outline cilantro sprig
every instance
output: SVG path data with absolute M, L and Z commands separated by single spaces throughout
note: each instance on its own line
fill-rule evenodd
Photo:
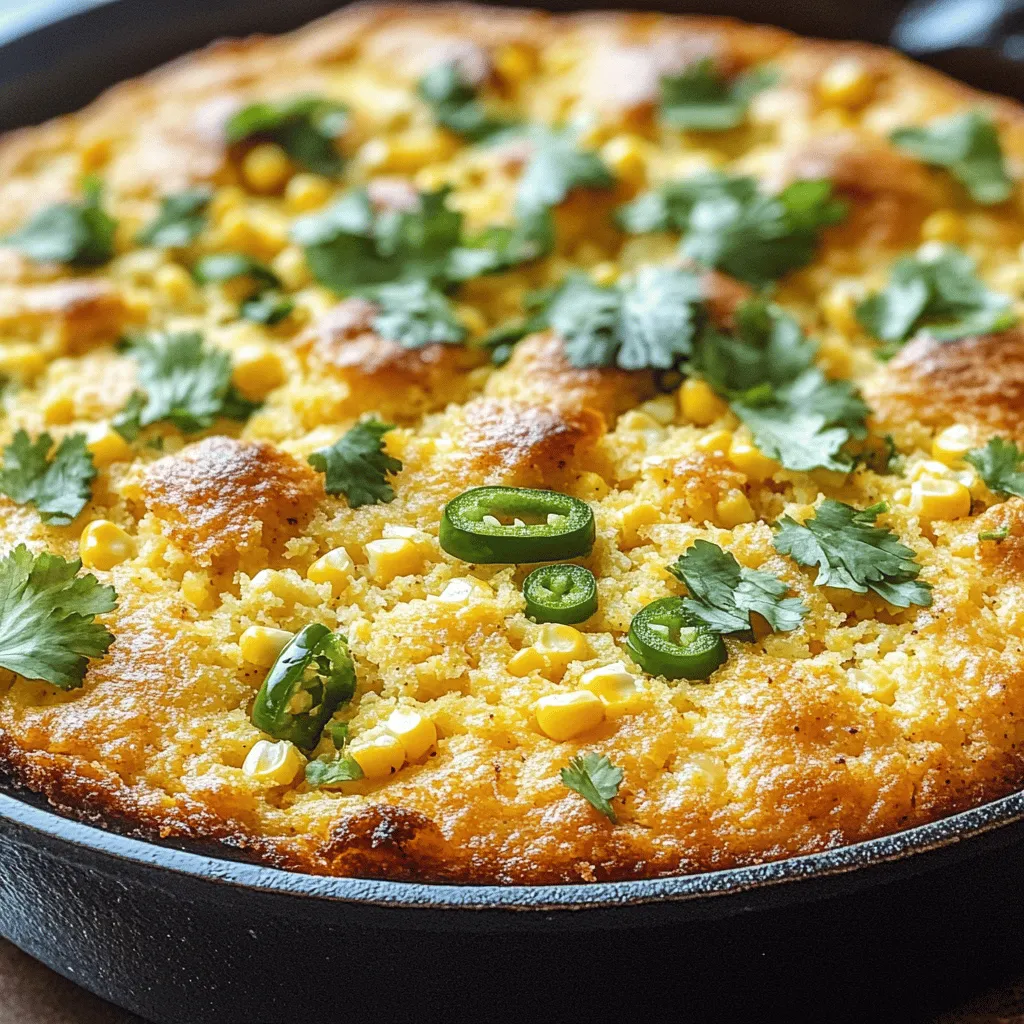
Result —
M 157 216 L 137 234 L 138 244 L 166 248 L 179 248 L 189 245 L 202 231 L 206 223 L 206 210 L 213 196 L 213 189 L 205 185 L 199 185 L 163 198 Z
M 668 127 L 683 130 L 716 132 L 734 129 L 744 122 L 750 102 L 758 92 L 774 84 L 778 75 L 770 68 L 755 68 L 730 80 L 717 69 L 714 60 L 708 58 L 693 63 L 678 75 L 663 77 L 661 81 L 660 119 Z
M 364 777 L 364 773 L 355 759 L 349 756 L 318 758 L 308 762 L 305 768 L 305 782 L 313 788 L 323 788 L 348 782 L 357 781 Z
M 372 418 L 363 421 L 350 428 L 338 441 L 311 454 L 307 460 L 315 469 L 325 474 L 325 490 L 330 495 L 344 494 L 350 507 L 354 509 L 366 505 L 391 502 L 396 495 L 387 477 L 401 472 L 402 461 L 385 454 L 383 436 L 395 426 Z
M 241 396 L 231 383 L 232 368 L 229 355 L 222 350 L 205 347 L 201 333 L 187 332 L 155 335 L 134 341 L 130 350 L 138 363 L 137 379 L 142 390 L 133 394 L 126 406 L 114 419 L 113 427 L 129 441 L 136 439 L 141 429 L 159 421 L 167 421 L 188 434 L 211 427 L 218 417 L 245 420 L 259 406 Z
M 775 632 L 789 631 L 799 627 L 808 610 L 799 597 L 785 597 L 790 588 L 774 575 L 740 566 L 734 555 L 715 544 L 698 538 L 691 547 L 667 567 L 670 573 L 686 585 L 689 595 L 684 601 L 686 611 L 714 631 L 724 634 L 748 633 L 752 629 L 751 614 L 755 613 L 764 618 Z
M 532 152 L 520 179 L 517 194 L 517 209 L 521 215 L 533 214 L 540 209 L 547 209 L 560 205 L 576 189 L 606 189 L 615 185 L 615 178 L 598 154 L 581 147 L 577 132 L 569 128 L 561 129 L 534 123 L 523 132 L 515 130 L 495 139 L 517 137 L 524 134 L 532 145 Z
M 619 209 L 616 219 L 623 230 L 633 234 L 653 232 L 682 232 L 680 253 L 702 265 L 722 270 L 760 288 L 812 262 L 822 230 L 845 219 L 847 204 L 834 197 L 830 181 L 823 179 L 793 182 L 776 196 L 761 192 L 755 179 L 710 172 L 668 184 L 642 195 Z
M 901 258 L 893 264 L 886 287 L 862 300 L 856 307 L 856 318 L 868 333 L 886 344 L 878 352 L 884 358 L 892 355 L 913 335 L 922 330 L 938 341 L 951 341 L 968 335 L 998 332 L 1014 325 L 1018 320 L 1008 296 L 988 290 L 975 274 L 975 263 L 965 252 L 953 246 L 945 246 L 935 252 Z
M 973 449 L 965 455 L 965 460 L 975 467 L 987 487 L 995 493 L 1003 496 L 1010 495 L 1024 497 L 1024 454 L 1014 442 L 993 436 L 984 447 Z
M 396 341 L 407 348 L 416 348 L 431 344 L 458 344 L 465 340 L 467 331 L 455 316 L 453 309 L 445 295 L 422 280 L 381 285 L 373 294 L 379 309 L 373 319 L 373 327 L 381 337 Z
M 582 796 L 598 811 L 615 824 L 618 820 L 610 801 L 616 797 L 624 776 L 623 769 L 612 764 L 608 757 L 592 752 L 584 752 L 570 759 L 567 767 L 560 770 L 561 780 L 566 787 Z
M 1011 196 L 1014 184 L 1007 171 L 996 125 L 984 112 L 973 110 L 937 120 L 928 125 L 903 127 L 891 132 L 890 139 L 895 145 L 931 165 L 946 168 L 966 189 L 976 202 L 987 205 L 1001 203 Z
M 113 641 L 113 635 L 103 626 L 94 622 L 95 616 L 112 611 L 117 603 L 113 587 L 102 585 L 94 575 L 78 576 L 81 561 L 68 561 L 45 551 L 34 557 L 25 545 L 19 545 L 0 561 L 0 666 L 28 679 L 42 680 L 66 691 L 81 687 L 89 659 L 102 656 Z
M 872 591 L 894 606 L 904 608 L 914 605 L 928 607 L 932 602 L 931 585 L 917 579 L 921 569 L 913 550 L 901 543 L 897 535 L 887 528 L 875 525 L 878 516 L 888 510 L 884 502 L 861 510 L 827 498 L 802 525 L 786 515 L 778 521 L 774 545 L 779 552 L 791 556 L 799 565 L 819 567 L 815 584 L 864 593 Z
M 0 471 L 0 491 L 18 504 L 34 504 L 44 522 L 54 526 L 65 526 L 71 523 L 90 500 L 92 482 L 96 475 L 92 454 L 87 450 L 85 434 L 77 433 L 66 436 L 53 452 L 53 438 L 44 431 L 33 443 L 26 431 L 19 429 L 3 452 L 3 465 Z
M 40 263 L 57 262 L 80 268 L 99 266 L 109 261 L 113 255 L 113 243 L 117 222 L 103 210 L 101 203 L 102 187 L 98 179 L 89 176 L 82 184 L 83 198 L 81 202 L 67 202 L 55 204 L 40 211 L 21 229 L 3 239 L 3 243 L 14 247 L 33 260 Z
M 275 142 L 296 162 L 312 172 L 330 177 L 339 175 L 345 163 L 336 143 L 348 127 L 349 117 L 346 106 L 314 95 L 303 95 L 278 102 L 260 102 L 249 104 L 234 114 L 224 127 L 227 141 L 233 144 L 263 139 Z
M 477 89 L 465 78 L 458 61 L 449 61 L 431 68 L 420 80 L 417 86 L 417 93 L 430 108 L 438 123 L 471 142 L 478 142 L 510 127 L 510 120 L 490 113 L 478 97 Z

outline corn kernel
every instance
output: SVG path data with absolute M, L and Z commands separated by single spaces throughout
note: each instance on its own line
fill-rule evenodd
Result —
M 245 398 L 255 401 L 262 401 L 267 394 L 281 385 L 285 379 L 285 370 L 280 356 L 271 346 L 258 343 L 253 343 L 242 347 L 235 355 L 233 362 L 232 381 Z
M 707 434 L 701 437 L 696 443 L 697 450 L 708 453 L 716 452 L 725 453 L 731 449 L 734 435 L 730 430 L 719 430 Z
M 957 480 L 923 477 L 911 485 L 911 508 L 921 517 L 927 519 L 955 519 L 969 515 L 971 506 L 971 495 L 969 489 Z
M 299 213 L 307 212 L 323 205 L 331 197 L 332 189 L 330 181 L 323 176 L 309 173 L 298 173 L 291 177 L 285 189 L 285 200 L 288 207 L 292 212 Z
M 589 646 L 585 637 L 580 631 L 569 625 L 549 623 L 543 626 L 533 646 L 545 661 L 545 669 L 553 673 L 561 674 L 571 661 L 584 659 L 589 653 Z
M 938 210 L 929 215 L 921 225 L 921 238 L 925 241 L 934 241 L 948 243 L 956 243 L 963 239 L 965 228 L 964 220 L 959 214 L 951 210 Z
M 166 264 L 158 269 L 154 275 L 154 284 L 160 295 L 170 303 L 176 305 L 184 305 L 193 299 L 196 293 L 195 284 L 191 276 L 184 268 L 176 264 Z
M 271 268 L 287 289 L 296 290 L 306 287 L 312 279 L 304 254 L 298 246 L 288 245 L 279 252 L 273 259 L 271 263 Z
M 961 461 L 964 457 L 974 446 L 974 437 L 972 429 L 964 424 L 955 424 L 945 429 L 933 440 L 932 453 L 935 459 L 947 465 L 951 466 Z
M 46 356 L 36 345 L 27 342 L 7 344 L 0 349 L 0 374 L 12 377 L 20 381 L 33 379 L 43 372 L 46 366 Z
M 462 605 L 470 603 L 474 599 L 493 597 L 493 590 L 484 582 L 471 577 L 452 579 L 447 583 L 441 594 L 437 596 L 437 600 L 452 605 Z
M 609 286 L 615 283 L 619 275 L 619 271 L 617 265 L 611 261 L 604 261 L 594 266 L 591 270 L 590 274 L 595 283 L 601 286 Z
M 644 502 L 640 502 L 629 506 L 620 512 L 620 547 L 627 549 L 637 546 L 642 540 L 640 532 L 644 527 L 652 525 L 661 519 L 661 511 L 654 505 Z
M 437 731 L 433 721 L 415 709 L 399 708 L 392 712 L 384 724 L 384 728 L 401 743 L 407 760 L 414 761 L 425 755 L 437 740 Z
M 90 522 L 82 532 L 79 543 L 80 556 L 84 565 L 89 568 L 108 570 L 134 556 L 136 549 L 134 540 L 122 527 L 108 520 L 101 519 Z
M 848 109 L 854 109 L 863 105 L 870 99 L 874 91 L 875 83 L 871 74 L 859 60 L 849 58 L 836 61 L 823 73 L 818 83 L 818 95 L 823 103 Z
M 307 578 L 317 584 L 330 583 L 335 594 L 344 588 L 351 578 L 353 570 L 353 562 L 345 547 L 341 546 L 331 550 L 311 564 L 307 572 Z
M 621 661 L 590 670 L 583 674 L 581 681 L 582 688 L 594 694 L 608 707 L 617 707 L 630 701 L 637 693 L 635 677 Z
M 561 742 L 594 728 L 604 720 L 605 714 L 604 705 L 599 697 L 588 690 L 579 690 L 542 697 L 535 704 L 535 715 L 539 727 L 549 738 Z
M 692 378 L 685 381 L 679 389 L 680 410 L 687 420 L 699 426 L 706 426 L 723 416 L 727 410 L 726 403 L 718 397 L 706 382 Z
M 257 192 L 270 193 L 279 190 L 291 175 L 292 166 L 286 152 L 275 143 L 260 143 L 249 150 L 242 162 L 242 175 L 248 187 Z
M 521 677 L 540 671 L 545 667 L 545 661 L 542 655 L 532 646 L 527 646 L 518 651 L 508 662 L 506 667 L 510 674 Z
M 73 399 L 65 394 L 51 398 L 44 403 L 42 407 L 43 416 L 47 424 L 68 424 L 74 419 L 75 411 L 75 404 Z
M 602 160 L 614 173 L 618 178 L 634 185 L 642 184 L 646 176 L 646 162 L 644 152 L 645 147 L 644 140 L 632 135 L 617 135 L 604 144 L 600 152 Z
M 520 84 L 530 77 L 535 68 L 535 61 L 533 52 L 521 44 L 511 44 L 499 48 L 494 56 L 495 69 L 499 76 L 512 85 Z
M 451 157 L 458 145 L 453 136 L 432 127 L 411 130 L 387 140 L 374 139 L 364 144 L 359 153 L 359 161 L 369 169 L 380 172 L 390 172 L 400 174 L 412 174 L 428 164 L 442 161 Z
M 301 755 L 293 743 L 287 740 L 273 741 L 261 739 L 251 749 L 245 759 L 242 768 L 244 774 L 259 781 L 277 785 L 286 785 L 292 782 L 300 770 L 302 761 Z
M 733 489 L 716 503 L 716 516 L 723 526 L 730 529 L 740 524 L 753 522 L 756 518 L 754 511 L 746 495 L 738 489 Z
M 132 449 L 128 442 L 107 423 L 99 423 L 89 428 L 86 433 L 86 448 L 92 455 L 94 463 L 98 468 L 119 461 L 124 461 L 132 458 Z
M 819 302 L 819 307 L 826 322 L 829 326 L 843 335 L 848 336 L 856 334 L 859 329 L 859 323 L 856 318 L 855 309 L 856 304 L 854 295 L 850 288 L 840 285 L 836 285 L 823 294 Z
M 366 543 L 365 550 L 367 555 L 369 573 L 377 583 L 384 584 L 399 576 L 413 575 L 422 567 L 424 558 L 423 553 L 419 546 L 411 540 L 400 538 L 384 538 Z
M 951 469 L 944 463 L 936 460 L 924 460 L 913 465 L 910 469 L 907 475 L 911 481 L 917 480 L 923 477 L 948 478 L 952 477 Z
M 643 403 L 641 410 L 651 417 L 659 424 L 663 426 L 669 426 L 673 424 L 677 413 L 677 405 L 671 394 L 664 394 Z
M 270 627 L 250 626 L 241 633 L 239 644 L 243 659 L 251 664 L 261 667 L 271 667 L 283 649 L 294 635 L 289 631 Z
M 599 474 L 589 471 L 585 471 L 578 476 L 576 484 L 576 495 L 585 500 L 598 501 L 608 494 L 610 489 L 608 484 Z
M 763 454 L 748 440 L 734 436 L 729 449 L 729 457 L 733 464 L 751 480 L 758 482 L 765 480 L 781 469 L 779 463 Z
M 367 779 L 376 779 L 387 777 L 400 769 L 405 761 L 405 749 L 399 739 L 389 733 L 383 733 L 378 735 L 355 741 L 348 747 L 348 753 L 358 764 Z
M 212 608 L 215 603 L 214 596 L 211 589 L 208 574 L 203 571 L 186 571 L 183 575 L 181 586 L 181 592 L 184 599 L 194 607 L 200 610 L 207 610 Z

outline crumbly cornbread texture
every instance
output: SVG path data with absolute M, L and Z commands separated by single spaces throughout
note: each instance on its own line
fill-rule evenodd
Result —
M 74 692 L 0 672 L 0 764 L 66 810 L 155 835 L 223 840 L 271 863 L 316 873 L 506 883 L 633 878 L 717 868 L 821 850 L 924 822 L 1019 787 L 1024 706 L 1024 500 L 992 494 L 970 467 L 932 445 L 949 426 L 965 425 L 975 446 L 995 435 L 1024 442 L 1024 330 L 942 344 L 919 338 L 884 363 L 852 313 L 856 299 L 885 285 L 892 262 L 926 242 L 955 242 L 976 260 L 980 279 L 1017 302 L 1024 289 L 1024 199 L 977 206 L 953 177 L 889 145 L 890 130 L 979 107 L 994 119 L 1012 173 L 1024 166 L 1024 118 L 1014 103 L 980 95 L 887 51 L 715 20 L 616 14 L 570 17 L 467 7 L 356 7 L 284 38 L 226 42 L 110 92 L 84 111 L 0 141 L 0 236 L 18 230 L 41 208 L 78 197 L 85 174 L 103 179 L 103 206 L 118 222 L 111 262 L 83 272 L 0 248 L 0 370 L 7 378 L 2 435 L 88 432 L 99 470 L 88 505 L 69 527 L 45 526 L 34 508 L 0 497 L 0 544 L 76 557 L 87 524 L 106 519 L 125 530 L 113 567 L 88 570 L 117 589 L 118 609 L 102 618 L 116 639 Z M 674 238 L 619 232 L 611 213 L 644 189 L 711 169 L 754 175 L 770 189 L 802 177 L 828 177 L 850 206 L 846 221 L 824 231 L 814 262 L 781 278 L 774 297 L 816 340 L 826 374 L 858 381 L 872 410 L 871 436 L 891 435 L 902 457 L 895 472 L 791 472 L 760 457 L 726 404 L 701 391 L 660 391 L 651 372 L 572 367 L 552 331 L 527 336 L 499 368 L 475 341 L 519 311 L 524 294 L 577 269 L 602 281 L 677 258 Z M 293 221 L 366 182 L 382 207 L 446 184 L 470 231 L 511 221 L 524 154 L 515 145 L 473 146 L 439 125 L 415 88 L 425 71 L 454 59 L 495 110 L 550 125 L 573 123 L 617 178 L 613 188 L 575 190 L 555 208 L 556 248 L 546 259 L 463 285 L 455 308 L 469 341 L 410 349 L 376 336 L 366 307 L 317 285 L 289 230 Z M 437 743 L 392 774 L 324 789 L 242 770 L 260 735 L 248 715 L 267 668 L 243 657 L 242 634 L 252 626 L 294 631 L 314 621 L 347 634 L 358 672 L 357 696 L 338 713 L 353 740 L 376 733 L 395 708 L 415 709 L 435 724 Z M 542 630 L 525 617 L 520 584 L 532 566 L 466 566 L 437 546 L 440 509 L 465 488 L 486 483 L 559 489 L 592 503 L 598 542 L 583 563 L 597 576 L 600 602 L 571 657 L 512 661 Z M 706 683 L 646 677 L 622 652 L 632 615 L 681 587 L 664 568 L 700 537 L 785 581 L 810 611 L 796 631 L 727 642 L 729 659 Z M 803 521 L 824 495 L 862 508 L 884 500 L 883 522 L 914 550 L 934 602 L 900 611 L 879 598 L 815 586 L 815 573 L 776 553 L 771 525 L 784 513 Z M 224 419 L 196 434 L 160 422 L 129 446 L 108 429 L 136 387 L 137 360 L 118 338 L 151 330 L 196 332 L 231 356 L 238 391 L 263 405 L 245 421 Z M 227 147 L 222 125 L 243 104 L 306 93 L 345 103 L 351 119 L 337 144 L 347 163 L 336 179 L 282 161 L 280 150 Z M 659 78 L 707 57 L 729 75 L 769 61 L 778 73 L 737 128 L 712 134 L 664 127 L 656 117 Z M 394 501 L 350 509 L 306 460 L 368 413 L 394 424 L 385 449 L 402 462 Z M 536 701 L 580 686 L 584 672 L 623 661 L 636 688 L 590 730 L 558 743 L 537 726 Z M 199 284 L 188 271 L 202 255 L 242 252 L 272 267 L 295 310 L 270 327 L 239 317 L 239 282 Z M 213 187 L 206 226 L 185 248 L 161 249 L 136 241 L 165 197 L 201 183 Z M 560 781 L 559 771 L 582 750 L 601 752 L 624 771 L 612 823 Z M 959 481 L 970 491 L 969 515 L 914 496 L 919 477 Z M 746 288 L 719 273 L 704 278 L 713 316 L 726 321 Z M 353 566 L 309 573 L 313 562 L 342 547 Z M 1005 540 L 982 543 L 978 533 L 1006 528 Z M 483 583 L 441 596 L 452 579 Z

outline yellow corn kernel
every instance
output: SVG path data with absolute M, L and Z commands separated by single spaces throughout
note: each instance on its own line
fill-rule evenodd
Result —
M 351 578 L 353 570 L 353 562 L 345 547 L 341 546 L 331 550 L 311 564 L 307 572 L 307 578 L 317 584 L 330 583 L 335 594 L 344 588 Z
M 79 543 L 80 556 L 84 565 L 89 568 L 108 570 L 134 556 L 136 549 L 134 540 L 122 527 L 108 520 L 101 519 L 90 522 L 82 532 Z
M 572 661 L 584 659 L 590 652 L 589 645 L 584 635 L 574 627 L 562 624 L 549 623 L 544 625 L 533 645 L 544 661 L 545 669 L 555 674 L 561 674 Z
M 267 394 L 281 385 L 285 379 L 285 370 L 280 356 L 271 346 L 258 343 L 244 345 L 236 354 L 233 361 L 232 381 L 245 398 L 255 401 L 262 401 Z
M 437 596 L 437 600 L 452 605 L 465 605 L 476 599 L 488 598 L 493 596 L 493 592 L 489 585 L 482 581 L 472 577 L 466 577 L 449 580 L 443 591 Z
M 463 303 L 458 303 L 455 309 L 456 317 L 467 330 L 471 336 L 478 337 L 486 333 L 488 326 L 487 320 L 479 310 L 473 306 Z
M 245 156 L 242 162 L 242 175 L 248 187 L 257 192 L 269 193 L 274 192 L 281 188 L 292 174 L 292 165 L 285 151 L 275 143 L 261 143 L 254 146 Z
M 605 714 L 604 705 L 599 697 L 588 690 L 578 690 L 565 693 L 554 694 L 540 698 L 535 704 L 535 715 L 539 727 L 549 738 L 561 742 L 594 728 L 604 720 Z
M 46 366 L 46 356 L 36 345 L 27 342 L 7 344 L 0 349 L 0 374 L 12 377 L 20 381 L 29 380 L 41 374 Z
M 716 503 L 716 516 L 724 527 L 730 529 L 740 524 L 753 522 L 756 518 L 754 511 L 746 495 L 738 489 L 732 489 Z
M 535 69 L 535 60 L 533 51 L 520 44 L 510 44 L 499 48 L 494 56 L 495 72 L 509 84 L 518 85 L 528 79 Z
M 594 266 L 591 270 L 590 274 L 595 283 L 602 286 L 609 286 L 615 283 L 619 275 L 619 271 L 617 265 L 611 261 L 604 261 Z
M 211 589 L 208 574 L 204 571 L 186 571 L 183 575 L 181 586 L 181 592 L 184 599 L 194 607 L 201 610 L 211 609 L 215 605 L 214 595 Z
M 308 173 L 298 173 L 291 177 L 285 189 L 285 201 L 290 211 L 297 213 L 307 212 L 323 205 L 331 197 L 332 187 L 330 181 L 326 178 L 320 175 Z
M 298 290 L 309 284 L 312 279 L 304 254 L 298 246 L 288 245 L 275 256 L 271 263 L 271 268 L 286 288 L 293 290 Z
M 358 764 L 367 779 L 376 779 L 387 777 L 400 769 L 405 762 L 405 749 L 399 739 L 389 733 L 382 733 L 375 736 L 364 738 L 353 742 L 348 749 L 348 753 Z
M 923 477 L 948 478 L 953 477 L 950 469 L 945 463 L 935 460 L 925 460 L 915 464 L 909 471 L 907 475 L 911 481 L 917 480 Z
M 506 667 L 510 674 L 521 677 L 540 671 L 545 667 L 545 660 L 538 650 L 533 646 L 527 646 L 518 651 L 508 662 Z
M 427 165 L 445 160 L 452 156 L 458 144 L 453 136 L 432 127 L 410 130 L 389 140 L 373 139 L 362 147 L 359 154 L 359 161 L 374 171 L 404 174 L 412 174 Z
M 158 269 L 154 275 L 154 284 L 160 295 L 170 303 L 174 305 L 184 305 L 193 299 L 196 293 L 195 284 L 190 274 L 182 267 L 176 264 L 166 264 Z
M 663 394 L 645 402 L 639 407 L 642 411 L 651 417 L 659 424 L 663 426 L 669 426 L 674 422 L 677 412 L 677 403 L 670 394 Z
M 379 584 L 384 584 L 399 576 L 413 575 L 423 566 L 423 553 L 419 546 L 411 540 L 402 538 L 383 538 L 365 544 L 365 550 L 367 555 L 369 575 Z
M 86 448 L 92 455 L 94 463 L 98 468 L 119 461 L 124 461 L 132 458 L 132 449 L 128 442 L 107 423 L 99 423 L 89 428 L 86 434 Z
M 871 74 L 861 61 L 853 58 L 837 60 L 823 73 L 818 83 L 818 95 L 823 103 L 848 109 L 854 109 L 863 105 L 870 99 L 874 91 L 875 83 Z
M 850 289 L 838 284 L 822 295 L 819 301 L 819 307 L 827 324 L 832 328 L 845 336 L 855 335 L 860 328 L 855 313 L 855 297 Z
M 640 531 L 645 527 L 658 522 L 661 518 L 661 511 L 654 505 L 644 502 L 640 502 L 629 506 L 620 512 L 620 547 L 627 549 L 637 546 L 641 541 Z
M 578 476 L 576 484 L 576 495 L 585 500 L 599 501 L 608 494 L 610 489 L 607 483 L 599 474 L 589 471 L 585 471 Z
M 973 431 L 966 424 L 954 424 L 941 432 L 934 440 L 932 446 L 932 453 L 935 459 L 947 465 L 951 466 L 961 461 L 968 452 L 975 446 Z
M 729 457 L 733 464 L 751 480 L 758 482 L 765 480 L 781 469 L 780 464 L 765 455 L 748 440 L 734 436 L 729 449 Z
M 632 184 L 642 184 L 646 176 L 645 142 L 636 136 L 626 134 L 615 136 L 605 143 L 600 152 L 602 160 L 618 178 Z
M 956 480 L 931 477 L 922 477 L 911 485 L 911 509 L 924 519 L 955 519 L 969 515 L 971 506 L 971 495 L 969 489 L 963 484 Z
M 48 399 L 42 406 L 43 416 L 47 424 L 68 424 L 74 419 L 75 411 L 75 404 L 72 398 L 66 395 L 59 395 Z
M 609 708 L 616 708 L 629 702 L 637 693 L 635 677 L 621 661 L 590 670 L 583 674 L 581 681 L 582 688 L 594 694 Z
M 251 664 L 261 667 L 270 667 L 293 636 L 289 631 L 270 627 L 250 626 L 241 633 L 239 643 L 243 659 Z
M 273 741 L 261 739 L 250 750 L 243 763 L 242 770 L 244 774 L 259 781 L 277 785 L 287 785 L 293 781 L 301 768 L 302 760 L 300 753 L 293 743 L 287 740 Z
M 921 227 L 921 238 L 925 241 L 935 241 L 949 243 L 956 243 L 963 239 L 965 231 L 964 218 L 953 210 L 944 209 L 933 212 L 925 219 Z
M 726 453 L 731 449 L 734 435 L 730 430 L 719 430 L 706 434 L 696 442 L 696 448 L 700 451 L 708 453 L 713 452 Z
M 392 712 L 384 724 L 386 731 L 401 743 L 407 760 L 414 761 L 425 755 L 437 740 L 437 731 L 434 723 L 429 717 L 414 709 L 399 708 Z
M 727 407 L 725 402 L 717 396 L 706 382 L 695 379 L 688 379 L 683 383 L 678 392 L 680 409 L 684 417 L 690 422 L 700 426 L 708 425 L 725 414 Z

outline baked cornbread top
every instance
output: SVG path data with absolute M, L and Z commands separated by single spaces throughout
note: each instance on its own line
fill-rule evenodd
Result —
M 997 796 L 1021 784 L 1022 620 L 1024 333 L 1021 327 L 1024 125 L 1017 105 L 976 93 L 888 52 L 714 20 L 607 14 L 577 17 L 435 6 L 354 8 L 285 38 L 224 43 L 112 91 L 82 113 L 5 138 L 0 151 L 0 361 L 4 387 L 0 611 L 0 759 L 11 774 L 64 808 L 159 836 L 221 839 L 271 863 L 321 873 L 516 883 L 638 877 L 748 863 L 870 838 Z M 572 569 L 523 585 L 539 563 L 538 534 L 555 537 Z M 537 488 L 555 497 L 504 491 L 459 498 L 474 487 Z M 552 621 L 563 596 L 579 620 Z

